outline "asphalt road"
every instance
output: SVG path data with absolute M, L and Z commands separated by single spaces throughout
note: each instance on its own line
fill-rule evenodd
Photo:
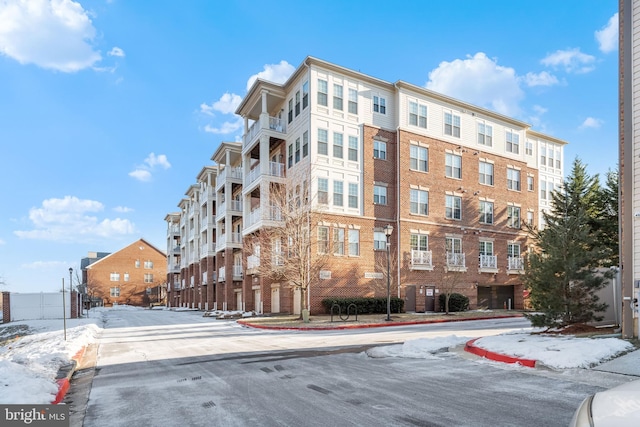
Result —
M 507 319 L 356 330 L 326 331 L 265 331 L 242 327 L 231 321 L 220 321 L 204 318 L 196 312 L 144 311 L 113 310 L 105 313 L 104 331 L 98 343 L 95 369 L 83 369 L 78 379 L 74 378 L 68 400 L 72 406 L 72 425 L 89 427 L 108 426 L 432 426 L 566 426 L 579 402 L 587 395 L 615 384 L 615 375 L 595 372 L 552 372 L 486 362 L 457 351 L 442 353 L 431 359 L 369 358 L 364 351 L 373 345 L 386 345 L 416 338 L 452 335 L 474 337 L 500 333 L 528 326 L 525 319 Z

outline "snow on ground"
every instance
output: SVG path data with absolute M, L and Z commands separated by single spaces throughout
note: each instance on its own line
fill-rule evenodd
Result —
M 89 316 L 81 319 L 67 319 L 65 342 L 62 319 L 46 320 L 34 320 L 0 324 L 0 404 L 24 403 L 35 404 L 47 404 L 53 401 L 57 392 L 56 376 L 60 367 L 68 364 L 74 355 L 84 347 L 96 341 L 101 330 L 102 318 L 110 308 L 91 309 Z M 589 368 L 634 348 L 629 342 L 616 338 L 591 339 L 562 336 L 531 335 L 532 329 L 526 329 L 513 333 L 484 337 L 477 340 L 474 345 L 495 352 L 528 359 L 535 359 L 550 367 L 558 369 L 579 368 Z M 367 353 L 370 357 L 426 358 L 432 358 L 455 347 L 464 345 L 470 338 L 451 335 L 442 337 L 409 340 L 405 343 L 371 348 Z M 135 307 L 118 306 L 117 310 L 143 310 Z

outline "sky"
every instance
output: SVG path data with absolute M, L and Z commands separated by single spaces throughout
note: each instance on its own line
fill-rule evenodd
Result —
M 62 279 L 69 281 L 68 268 L 76 270 L 89 251 L 114 252 L 142 238 L 166 251 L 166 213 L 178 211 L 177 205 L 221 142 L 241 140 L 242 120 L 233 113 L 255 78 L 283 83 L 308 55 L 390 82 L 406 81 L 524 121 L 534 129 L 566 141 L 564 165 L 567 171 L 576 157 L 582 161 L 590 174 L 603 176 L 618 165 L 618 59 L 617 0 L 542 0 L 530 2 L 462 0 L 453 5 L 449 2 L 400 1 L 393 4 L 374 0 L 272 1 L 266 3 L 247 0 L 216 2 L 204 0 L 177 1 L 76 0 L 0 0 L 0 275 L 0 291 L 23 292 L 59 291 Z
M 120 306 L 114 308 L 97 308 L 90 310 L 88 317 L 67 320 L 66 342 L 61 319 L 19 321 L 0 326 L 0 342 L 8 337 L 8 327 L 14 328 L 23 325 L 29 329 L 18 338 L 0 347 L 0 404 L 48 404 L 54 400 L 59 388 L 55 380 L 59 368 L 69 362 L 77 353 L 90 344 L 97 342 L 101 331 L 102 317 L 110 310 L 144 310 L 138 307 Z M 481 337 L 474 344 L 479 347 L 501 354 L 536 360 L 554 370 L 587 369 L 633 349 L 633 344 L 615 337 L 597 339 L 598 344 L 594 346 L 593 339 L 564 336 L 532 335 L 533 328 L 526 328 L 515 332 Z M 449 335 L 430 338 L 409 339 L 403 343 L 371 348 L 367 352 L 367 356 L 375 358 L 387 357 L 402 358 L 437 358 L 444 357 L 442 349 L 447 348 L 449 352 L 475 337 Z M 479 363 L 492 363 L 510 369 L 533 369 L 476 358 Z M 220 322 L 211 317 L 212 322 Z

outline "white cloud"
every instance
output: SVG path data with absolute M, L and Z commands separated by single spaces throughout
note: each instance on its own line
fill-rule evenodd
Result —
M 242 128 L 243 124 L 243 118 L 239 118 L 234 122 L 224 122 L 221 127 L 217 128 L 209 125 L 204 126 L 204 130 L 209 133 L 226 135 L 237 131 L 237 130 Z
M 157 165 L 161 166 L 165 169 L 167 169 L 171 167 L 171 165 L 168 161 L 166 155 L 162 154 L 156 156 L 153 152 L 149 154 L 149 156 L 143 161 L 147 164 L 152 168 Z
M 143 182 L 147 182 L 151 181 L 152 176 L 150 171 L 145 169 L 135 169 L 134 171 L 130 171 L 128 175 L 138 180 Z
M 99 51 L 94 50 L 92 44 L 96 31 L 88 14 L 79 3 L 69 0 L 5 0 L 0 3 L 0 52 L 22 64 L 34 64 L 40 67 L 65 72 L 75 72 L 92 66 L 102 59 Z
M 603 123 L 604 122 L 600 119 L 595 118 L 591 117 L 587 117 L 584 121 L 580 126 L 579 128 L 582 129 L 588 129 L 586 128 L 596 129 L 600 128 Z
M 113 211 L 120 213 L 129 213 L 134 211 L 134 209 L 127 207 L 122 206 L 118 206 L 114 208 L 113 207 Z
M 466 60 L 458 59 L 449 62 L 441 62 L 438 67 L 429 73 L 429 80 L 426 84 L 427 88 L 470 103 L 496 111 L 503 114 L 514 116 L 518 114 L 520 110 L 518 102 L 523 98 L 524 94 L 520 87 L 519 80 L 513 68 L 499 66 L 495 60 L 489 58 L 481 51 L 472 56 L 467 56 Z
M 121 48 L 117 47 L 113 47 L 108 53 L 109 56 L 124 57 L 125 57 L 125 53 L 124 52 Z
M 2 239 L 0 239 L 0 245 L 3 245 L 7 243 Z
M 114 219 L 101 219 L 92 214 L 104 211 L 104 205 L 97 201 L 82 199 L 72 196 L 66 196 L 62 199 L 54 198 L 44 200 L 41 207 L 29 209 L 29 218 L 34 229 L 14 231 L 14 234 L 21 238 L 30 239 L 38 239 L 67 242 L 87 241 L 97 237 L 113 237 L 119 235 L 128 235 L 134 233 L 135 229 L 134 224 L 129 221 L 118 218 Z
M 44 269 L 44 270 L 61 268 L 67 269 L 69 264 L 68 262 L 60 261 L 35 261 L 30 263 L 23 263 L 20 267 L 24 269 L 36 270 L 40 270 Z
M 138 180 L 143 182 L 147 182 L 151 181 L 152 177 L 152 173 L 156 168 L 156 166 L 159 166 L 166 170 L 170 168 L 171 166 L 165 154 L 156 155 L 152 152 L 145 159 L 143 165 L 139 166 L 128 174 L 130 176 Z
M 541 115 L 547 112 L 548 110 L 548 109 L 538 105 L 534 105 L 533 108 L 534 112 L 535 112 L 540 115 Z
M 559 80 L 553 75 L 546 71 L 542 71 L 541 73 L 536 73 L 530 72 L 526 74 L 523 78 L 523 80 L 527 86 L 533 87 L 536 86 L 551 86 L 559 84 Z
M 614 51 L 618 49 L 619 33 L 619 20 L 618 13 L 615 13 L 609 20 L 607 24 L 600 30 L 595 32 L 595 37 L 598 42 L 600 51 L 604 53 L 609 53 Z
M 543 65 L 550 66 L 554 68 L 562 68 L 569 73 L 586 73 L 591 71 L 596 67 L 592 64 L 595 62 L 595 57 L 581 52 L 579 48 L 572 48 L 574 49 L 562 50 L 558 50 L 544 58 L 541 62 Z
M 295 70 L 295 68 L 285 60 L 281 60 L 280 64 L 265 64 L 263 71 L 253 75 L 248 79 L 246 89 L 248 91 L 257 78 L 280 84 L 285 82 L 292 74 Z
M 239 95 L 231 93 L 226 93 L 221 96 L 219 100 L 210 105 L 203 103 L 200 107 L 202 113 L 213 116 L 215 110 L 224 114 L 233 114 L 239 105 L 241 103 L 242 99 Z

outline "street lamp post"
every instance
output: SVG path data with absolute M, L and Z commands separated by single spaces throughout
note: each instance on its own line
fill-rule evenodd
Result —
M 391 321 L 390 312 L 391 314 L 390 293 L 390 238 L 393 231 L 393 226 L 389 224 L 384 227 L 384 232 L 386 236 L 386 241 L 387 263 L 387 316 L 386 321 Z
M 72 309 L 73 300 L 72 295 L 72 276 L 73 268 L 70 267 L 69 270 L 69 275 L 70 279 L 69 283 L 70 307 L 70 315 L 71 317 Z
M 63 323 L 64 337 L 65 342 L 66 340 L 66 310 L 65 293 L 65 289 L 64 278 L 62 278 L 62 292 L 63 302 L 62 300 L 63 308 Z

